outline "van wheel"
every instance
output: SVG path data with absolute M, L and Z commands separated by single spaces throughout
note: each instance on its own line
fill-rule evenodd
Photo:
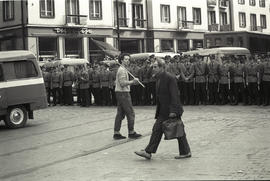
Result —
M 13 128 L 11 129 L 18 128 L 24 127 L 27 121 L 27 113 L 26 109 L 22 106 L 16 106 L 18 107 L 13 107 L 8 109 L 8 114 L 6 116 L 4 120 L 5 124 L 8 128 Z

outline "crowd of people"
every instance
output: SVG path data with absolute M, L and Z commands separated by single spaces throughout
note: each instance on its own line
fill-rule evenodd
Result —
M 166 71 L 174 75 L 177 80 L 178 86 L 180 93 L 180 99 L 183 105 L 223 105 L 227 104 L 236 105 L 240 103 L 247 105 L 262 105 L 266 106 L 270 104 L 270 55 L 252 55 L 249 57 L 231 56 L 223 56 L 220 61 L 216 56 L 211 56 L 206 60 L 202 56 L 196 55 L 178 55 L 173 57 L 165 55 Z M 106 106 L 116 105 L 115 90 L 115 82 L 117 69 L 119 68 L 118 64 L 112 64 L 101 63 L 97 64 L 90 64 L 86 66 L 77 66 L 74 72 L 70 70 L 67 65 L 55 67 L 42 67 L 45 86 L 47 92 L 49 105 L 74 105 L 74 95 L 76 91 L 78 105 L 87 107 L 91 105 Z M 144 84 L 145 89 L 139 84 L 131 85 L 131 95 L 133 105 L 156 105 L 156 84 L 153 72 L 152 64 L 156 58 L 153 54 L 144 60 L 135 60 L 131 61 L 127 69 Z

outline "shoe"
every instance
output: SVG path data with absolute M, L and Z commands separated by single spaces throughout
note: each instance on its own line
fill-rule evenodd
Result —
M 143 157 L 150 160 L 151 158 L 151 153 L 148 153 L 144 150 L 140 150 L 142 151 L 135 151 L 134 153 L 139 156 Z
M 114 134 L 113 137 L 115 140 L 126 139 L 126 137 L 121 135 L 122 134 Z
M 190 152 L 187 154 L 183 155 L 175 156 L 175 159 L 179 159 L 190 158 L 191 156 L 191 152 Z
M 132 139 L 136 139 L 142 136 L 142 135 L 135 132 L 133 134 L 129 134 L 128 137 Z

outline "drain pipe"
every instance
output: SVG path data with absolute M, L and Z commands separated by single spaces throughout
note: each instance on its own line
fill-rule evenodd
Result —
M 25 29 L 24 18 L 24 7 L 22 6 L 24 6 L 23 2 L 25 1 L 23 0 L 21 0 L 21 17 L 22 21 L 21 19 L 22 27 L 22 36 L 23 46 L 23 50 L 26 50 L 25 33 Z M 27 4 L 27 1 L 26 2 Z

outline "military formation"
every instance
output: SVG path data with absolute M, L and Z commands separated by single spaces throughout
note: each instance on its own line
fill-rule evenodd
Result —
M 266 106 L 270 104 L 270 55 L 251 55 L 250 57 L 236 56 L 222 56 L 221 60 L 214 56 L 204 57 L 197 55 L 178 55 L 173 57 L 167 56 L 164 58 L 166 63 L 166 70 L 175 76 L 177 80 L 180 93 L 180 99 L 183 105 L 237 105 L 240 103 L 244 105 L 262 105 Z M 48 104 L 54 106 L 58 104 L 63 105 L 74 105 L 74 96 L 77 96 L 76 104 L 86 108 L 91 105 L 106 106 L 117 105 L 114 92 L 116 72 L 119 66 L 116 64 L 108 65 L 104 63 L 100 63 L 86 66 L 77 66 L 74 71 L 69 70 L 68 66 L 48 68 L 42 67 L 43 73 L 44 81 L 48 97 Z M 139 85 L 131 85 L 131 95 L 133 105 L 156 105 L 156 88 L 155 79 L 151 65 L 154 61 L 156 57 L 152 55 L 145 60 L 131 61 L 128 70 L 144 84 L 145 88 Z

